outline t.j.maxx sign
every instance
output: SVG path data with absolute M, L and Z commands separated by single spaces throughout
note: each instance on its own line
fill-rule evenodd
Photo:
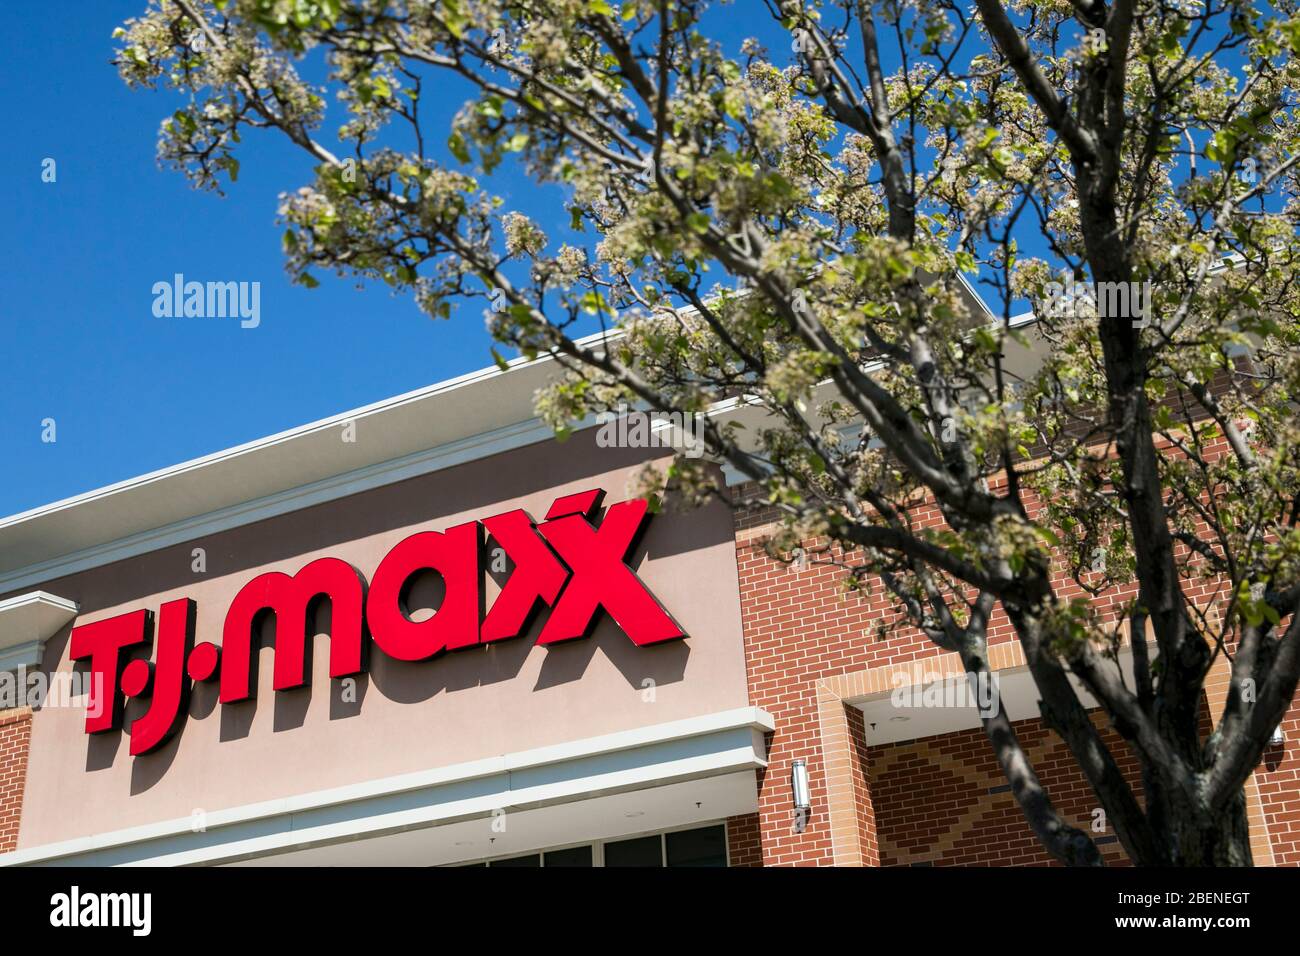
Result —
M 306 653 L 315 603 L 327 599 L 331 605 L 330 675 L 338 679 L 365 672 L 370 642 L 395 659 L 420 662 L 445 652 L 524 635 L 541 606 L 551 609 L 536 642 L 547 645 L 588 635 L 602 607 L 638 647 L 682 637 L 684 633 L 624 562 L 650 519 L 647 501 L 636 499 L 611 505 L 597 525 L 596 516 L 604 492 L 598 489 L 558 498 L 539 524 L 522 510 L 407 537 L 386 554 L 367 583 L 362 573 L 342 559 L 327 557 L 310 562 L 292 576 L 278 572 L 260 574 L 241 588 L 226 612 L 221 643 L 194 643 L 196 602 L 186 597 L 162 603 L 155 624 L 153 612 L 143 608 L 72 629 L 70 658 L 88 661 L 92 677 L 85 732 L 104 733 L 121 727 L 125 697 L 149 699 L 148 709 L 131 723 L 130 754 L 144 754 L 163 744 L 186 716 L 191 683 L 219 680 L 219 698 L 224 705 L 254 696 L 254 635 L 264 613 L 275 614 L 273 686 L 278 692 L 304 686 Z M 445 583 L 445 598 L 431 618 L 413 621 L 406 603 L 409 582 L 424 570 L 438 573 Z M 484 529 L 515 565 L 489 611 L 484 615 Z M 154 661 L 130 658 L 130 650 L 152 639 L 155 645 Z

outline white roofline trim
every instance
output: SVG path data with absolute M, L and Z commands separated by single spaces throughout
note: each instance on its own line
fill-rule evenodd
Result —
M 39 666 L 46 640 L 75 618 L 80 606 L 76 602 L 39 590 L 16 595 L 0 602 L 0 672 Z
M 122 538 L 0 575 L 0 592 L 16 590 L 202 537 L 433 472 L 552 438 L 553 430 L 535 418 L 416 453 L 369 466 Z
M 30 604 L 48 604 L 59 610 L 74 614 L 78 611 L 78 605 L 73 601 L 39 590 L 14 596 L 4 600 L 0 601 L 0 615 Z
M 438 470 L 549 439 L 553 432 L 533 416 L 486 431 L 461 437 L 430 448 L 277 491 L 52 556 L 0 572 L 0 593 L 11 592 L 145 553 Z M 505 369 L 494 365 L 250 442 L 0 519 L 0 535 L 94 504 L 106 507 L 112 498 L 228 462 L 422 401 L 485 384 L 507 374 L 555 360 L 549 352 L 532 359 L 521 357 L 505 362 Z M 706 413 L 713 417 L 736 414 L 755 402 L 749 397 L 719 401 Z M 574 340 L 577 345 L 592 346 L 619 337 L 621 330 L 611 329 Z M 992 323 L 1000 324 L 964 276 L 959 278 Z M 1013 328 L 1032 323 L 1036 316 L 1031 312 L 1011 318 Z M 734 483 L 738 475 L 730 474 L 727 483 Z
M 504 369 L 495 365 L 486 367 L 427 386 L 220 451 L 41 506 L 0 519 L 0 531 L 20 523 L 70 508 L 202 467 L 245 455 L 299 437 L 330 429 L 428 398 L 444 394 L 502 376 L 518 368 L 553 361 L 553 356 L 547 352 L 532 359 L 520 357 L 507 361 Z M 617 335 L 617 330 L 596 333 L 574 340 L 576 345 L 588 346 Z
M 135 477 L 0 519 L 0 530 L 40 517 L 226 460 L 239 457 L 292 439 L 332 428 L 422 399 L 449 392 L 505 373 L 502 369 L 492 366 L 388 399 L 354 409 L 227 449 Z

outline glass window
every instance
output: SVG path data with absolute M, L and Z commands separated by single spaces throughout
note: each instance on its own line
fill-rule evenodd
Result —
M 606 867 L 663 867 L 662 836 L 657 835 L 627 840 L 604 843 L 604 861 Z
M 593 856 L 591 844 L 559 850 L 547 851 L 544 855 L 544 867 L 593 867 Z
M 549 850 L 503 859 L 456 864 L 462 866 L 518 867 L 569 867 L 590 868 L 595 866 L 597 859 L 602 859 L 601 866 L 618 867 L 728 867 L 725 824 L 714 825 L 626 839 Z M 596 846 L 602 847 L 602 853 L 596 853 Z
M 686 831 L 669 832 L 665 835 L 667 867 L 723 867 L 727 866 L 725 826 L 712 826 Z

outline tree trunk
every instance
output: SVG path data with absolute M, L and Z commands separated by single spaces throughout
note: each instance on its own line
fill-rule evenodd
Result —
M 1203 867 L 1253 866 L 1244 788 L 1219 812 L 1213 812 L 1204 806 L 1170 795 L 1164 806 L 1151 806 L 1149 816 L 1159 841 L 1165 847 L 1169 864 L 1176 866 Z M 1140 865 L 1145 861 L 1133 861 Z

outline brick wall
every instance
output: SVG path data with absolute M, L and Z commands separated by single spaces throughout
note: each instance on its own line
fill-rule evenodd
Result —
M 755 867 L 763 865 L 760 840 L 759 815 L 755 813 L 728 818 L 726 824 L 728 847 L 729 865 L 733 867 Z
M 936 655 L 940 651 L 919 632 L 902 626 L 887 629 L 898 618 L 896 606 L 885 595 L 845 595 L 841 570 L 812 565 L 801 570 L 770 559 L 759 546 L 766 523 L 761 518 L 738 521 L 737 554 L 750 700 L 772 716 L 777 727 L 768 744 L 769 766 L 759 785 L 759 817 L 764 865 L 830 865 L 833 859 L 815 684 L 819 679 L 875 665 Z M 789 786 L 791 762 L 798 757 L 807 761 L 813 807 L 802 833 L 795 833 Z M 876 859 L 876 848 L 863 845 L 864 859 Z M 883 624 L 889 640 L 881 640 L 876 630 Z
M 776 561 L 764 553 L 761 543 L 771 526 L 772 514 L 756 511 L 737 514 L 737 554 L 750 700 L 773 716 L 776 726 L 768 747 L 769 766 L 759 785 L 759 819 L 763 865 L 831 865 L 834 859 L 816 689 L 818 680 L 868 668 L 938 656 L 941 651 L 920 632 L 901 621 L 897 604 L 886 593 L 845 593 L 843 570 L 814 564 L 801 568 Z M 880 861 L 866 775 L 861 769 L 869 758 L 859 711 L 847 709 L 856 795 L 859 849 L 863 861 L 873 865 Z M 803 832 L 795 833 L 789 781 L 792 760 L 806 760 L 813 804 Z M 989 628 L 990 645 L 1015 639 L 1010 622 L 999 614 Z M 940 521 L 936 507 L 917 509 L 919 523 Z M 812 550 L 825 542 L 813 540 L 805 545 Z
M 851 743 L 850 762 L 854 793 L 854 801 L 859 819 L 858 837 L 860 858 L 863 866 L 880 866 L 882 862 L 878 830 L 879 823 L 870 782 L 871 750 L 868 746 L 866 738 L 865 719 L 861 711 L 853 707 L 846 707 L 846 716 Z
M 1031 832 L 981 729 L 975 729 L 870 748 L 868 759 L 868 775 L 880 846 L 880 865 L 942 865 L 1027 866 L 1056 864 Z M 1112 828 L 1100 833 L 1093 828 L 1096 797 L 1062 741 L 1036 718 L 1015 723 L 1017 733 L 1055 806 L 1067 822 L 1090 833 L 1109 865 L 1128 864 Z M 1141 800 L 1139 764 L 1115 732 L 1103 728 L 1102 735 Z M 1102 728 L 1105 717 L 1096 712 L 1093 722 Z
M 8 852 L 16 847 L 26 771 L 31 728 L 31 710 L 25 707 L 0 712 L 0 852 Z
M 1266 824 L 1274 854 L 1274 864 L 1281 866 L 1300 866 L 1300 704 L 1293 703 L 1283 723 L 1284 743 L 1266 748 L 1256 775 Z
M 776 514 L 758 507 L 737 513 L 737 555 L 750 701 L 771 713 L 777 727 L 769 742 L 769 768 L 759 779 L 758 818 L 763 865 L 831 865 L 834 858 L 818 700 L 818 682 L 873 668 L 937 657 L 942 652 L 902 618 L 895 600 L 884 591 L 846 593 L 843 569 L 815 564 L 802 568 L 771 559 L 762 548 Z M 1300 864 L 1300 709 L 1293 708 L 1287 723 L 1287 746 L 1270 748 L 1260 775 L 1261 793 L 1277 863 Z M 875 797 L 872 766 L 882 756 L 867 749 L 859 710 L 846 707 L 851 742 L 849 757 L 856 809 L 857 856 L 868 865 L 923 861 L 901 843 L 885 846 L 885 824 L 904 825 L 897 805 L 882 806 Z M 982 803 L 991 807 L 987 832 L 1000 862 L 1047 861 L 1010 795 L 987 792 L 1005 783 L 980 730 L 952 743 L 968 749 L 955 764 L 984 790 Z M 1075 822 L 1089 825 L 1096 800 L 1062 741 L 1036 723 L 1024 727 L 1036 767 L 1056 804 L 1084 814 Z M 789 781 L 792 760 L 806 760 L 813 806 L 803 833 L 795 833 Z M 987 628 L 990 648 L 1017 640 L 1010 622 L 999 607 Z M 1129 584 L 1092 600 L 1103 618 L 1135 595 L 1136 587 Z M 1187 599 L 1204 607 L 1218 600 L 1212 580 L 1184 582 Z M 1117 735 L 1108 731 L 1105 736 L 1120 766 L 1135 769 L 1135 760 Z M 911 512 L 918 528 L 942 523 L 937 507 L 927 504 Z M 1059 597 L 1068 598 L 1082 592 L 1063 572 L 1052 581 Z M 974 840 L 963 837 L 965 849 L 950 851 L 954 862 L 973 862 Z M 1109 833 L 1098 842 L 1107 858 L 1124 856 L 1116 840 Z M 810 552 L 826 542 L 812 540 L 804 545 Z M 1031 514 L 1038 510 L 1031 496 L 1027 499 Z M 753 489 L 737 488 L 741 499 Z M 998 778 L 985 780 L 985 769 Z

